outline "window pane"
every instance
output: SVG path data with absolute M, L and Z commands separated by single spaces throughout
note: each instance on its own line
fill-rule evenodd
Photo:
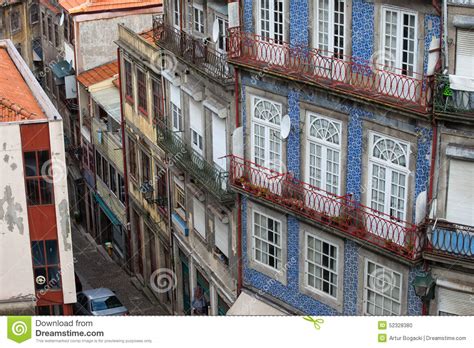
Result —
M 50 288 L 55 289 L 60 289 L 61 287 L 61 277 L 59 269 L 59 267 L 48 267 L 48 284 Z
M 48 265 L 52 265 L 59 264 L 58 244 L 56 240 L 48 240 L 50 241 L 46 241 L 46 251 L 47 261 Z
M 52 191 L 53 193 L 52 185 L 51 183 L 44 180 L 45 179 L 40 179 L 41 200 L 41 202 L 42 205 L 48 204 L 52 204 Z
M 32 251 L 33 263 L 34 266 L 40 266 L 45 265 L 44 245 L 44 241 L 35 241 L 31 243 L 32 247 L 31 246 Z
M 38 179 L 29 179 L 27 180 L 26 181 L 26 189 L 27 193 L 28 205 L 39 205 L 40 203 L 39 194 Z
M 46 278 L 47 280 L 46 273 L 46 268 L 35 268 L 34 270 L 35 286 L 36 290 L 42 290 L 46 287 L 47 283 Z
M 25 168 L 25 173 L 26 177 L 36 176 L 40 175 L 38 173 L 36 158 L 36 152 L 25 152 L 24 154 Z

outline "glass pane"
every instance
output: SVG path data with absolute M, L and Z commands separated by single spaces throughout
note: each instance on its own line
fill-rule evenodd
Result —
M 40 203 L 39 193 L 38 180 L 36 179 L 27 179 L 26 182 L 26 190 L 28 201 L 28 205 L 39 205 Z
M 50 288 L 55 289 L 60 289 L 61 287 L 61 275 L 58 267 L 48 267 L 48 284 Z
M 48 204 L 52 204 L 52 192 L 53 190 L 51 182 L 48 182 L 43 179 L 40 179 L 41 200 L 42 205 Z
M 44 241 L 36 241 L 31 243 L 32 247 L 31 246 L 32 252 L 33 262 L 34 266 L 40 266 L 45 265 L 44 245 Z
M 47 261 L 48 265 L 54 265 L 59 264 L 58 244 L 56 240 L 49 240 L 47 241 L 46 242 L 46 251 Z
M 50 167 L 51 165 L 50 160 L 49 151 L 45 150 L 47 151 L 39 151 L 38 154 L 38 167 L 40 171 L 40 175 L 50 175 L 53 173 L 50 173 L 51 169 Z
M 24 154 L 25 168 L 25 176 L 27 177 L 34 176 L 38 176 L 39 174 L 38 173 L 36 159 L 36 152 L 25 152 Z

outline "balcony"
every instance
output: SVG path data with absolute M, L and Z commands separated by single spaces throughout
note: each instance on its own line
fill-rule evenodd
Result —
M 170 129 L 161 121 L 157 121 L 157 139 L 158 145 L 162 147 L 170 156 L 170 163 L 176 164 L 184 171 L 188 172 L 204 187 L 220 202 L 228 202 L 232 201 L 234 197 L 233 193 L 228 190 L 227 179 L 228 181 L 228 173 L 216 167 L 214 164 L 207 161 L 189 146 L 174 132 Z
M 425 114 L 431 110 L 433 78 L 414 73 L 407 74 L 404 70 L 386 66 L 354 57 L 335 54 L 317 49 L 311 49 L 307 47 L 292 47 L 289 43 L 279 42 L 250 33 L 240 31 L 240 28 L 231 28 L 229 32 L 228 49 L 229 63 L 261 71 L 315 85 L 348 96 L 364 100 L 369 103 L 375 102 L 382 105 L 387 105 L 405 111 Z
M 434 104 L 435 112 L 438 116 L 445 115 L 449 117 L 449 119 L 460 119 L 460 118 L 474 121 L 474 91 L 452 89 L 450 85 L 449 76 L 445 75 L 438 75 L 436 78 L 436 86 L 434 100 Z
M 474 227 L 465 225 L 451 223 L 444 221 L 434 221 L 429 221 L 427 251 L 433 254 L 441 255 L 458 258 L 465 258 L 470 260 L 474 260 Z
M 231 156 L 230 183 L 233 188 L 255 197 L 273 205 L 277 205 L 287 211 L 336 229 L 344 236 L 350 237 L 389 251 L 410 261 L 418 260 L 425 244 L 425 239 L 420 229 L 414 225 L 387 215 L 367 207 L 352 199 L 350 195 L 342 196 L 336 196 L 294 178 L 289 173 L 280 173 L 235 156 Z
M 192 65 L 197 70 L 221 84 L 232 84 L 234 80 L 234 73 L 233 69 L 227 62 L 226 54 L 213 49 L 209 43 L 202 39 L 196 38 L 185 32 L 168 25 L 163 22 L 163 17 L 159 15 L 153 17 L 153 37 L 156 44 L 174 54 L 178 58 L 185 62 L 184 63 Z

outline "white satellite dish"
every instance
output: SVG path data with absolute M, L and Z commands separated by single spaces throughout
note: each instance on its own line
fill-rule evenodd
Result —
M 290 115 L 286 115 L 284 116 L 283 116 L 280 127 L 281 137 L 284 139 L 286 139 L 289 135 L 291 128 L 291 120 L 289 116 Z
M 212 33 L 212 38 L 213 42 L 217 42 L 219 38 L 219 26 L 217 18 L 216 18 L 213 24 Z
M 62 12 L 61 15 L 59 22 L 59 26 L 62 26 L 64 22 L 64 12 Z

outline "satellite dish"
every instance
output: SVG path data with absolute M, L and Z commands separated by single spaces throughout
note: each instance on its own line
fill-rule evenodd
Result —
M 216 18 L 213 24 L 212 33 L 212 39 L 215 44 L 218 41 L 219 37 L 219 26 L 217 18 Z
M 59 26 L 62 26 L 64 22 L 64 12 L 62 12 L 61 15 L 59 22 Z
M 291 128 L 291 120 L 289 116 L 290 115 L 286 115 L 284 116 L 283 116 L 280 127 L 281 137 L 284 139 L 286 139 L 289 135 Z

